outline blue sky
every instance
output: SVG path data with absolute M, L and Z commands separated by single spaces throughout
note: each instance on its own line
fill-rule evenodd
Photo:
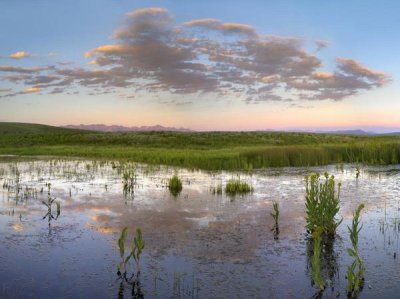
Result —
M 56 125 L 84 123 L 97 123 L 131 125 L 153 125 L 184 126 L 199 130 L 218 129 L 237 130 L 303 128 L 364 128 L 385 130 L 400 127 L 400 118 L 396 112 L 400 109 L 398 75 L 400 68 L 397 57 L 400 52 L 400 41 L 397 37 L 400 26 L 400 19 L 397 15 L 400 5 L 398 1 L 237 1 L 136 1 L 114 0 L 57 1 L 41 0 L 2 0 L 0 4 L 0 69 L 0 120 L 46 123 Z M 159 36 L 152 36 L 170 49 L 175 47 L 182 52 L 175 63 L 163 64 L 172 57 L 162 53 L 148 54 L 150 49 L 120 54 L 120 47 L 132 49 L 143 41 L 136 41 L 149 33 L 140 32 L 133 38 L 127 34 L 116 37 L 117 30 L 136 31 L 143 20 L 148 24 L 156 24 Z M 227 58 L 215 58 L 217 51 L 204 51 L 204 45 L 210 41 L 219 44 L 222 50 L 231 52 L 240 44 L 242 48 L 233 53 L 236 63 L 228 62 Z M 59 84 L 59 88 L 40 81 L 37 76 L 54 76 L 72 83 Z M 115 58 L 120 66 L 110 76 L 122 76 L 116 82 L 92 72 L 99 69 L 105 72 L 115 67 Z M 16 82 L 11 76 L 10 67 L 30 68 L 49 67 L 39 72 L 14 70 L 12 74 L 25 75 Z M 171 43 L 171 39 L 182 39 L 188 37 L 202 41 L 201 45 Z M 238 56 L 255 54 L 254 59 L 238 64 Z M 281 52 L 288 55 L 269 57 L 277 46 L 282 47 Z M 99 48 L 105 45 L 118 45 L 118 54 L 112 49 Z M 19 52 L 28 57 L 13 59 L 8 56 Z M 293 67 L 292 61 L 307 66 L 300 70 L 300 66 Z M 108 62 L 94 65 L 94 61 L 102 59 Z M 99 81 L 98 86 L 82 78 Z M 168 31 L 178 27 L 185 32 Z M 160 33 L 169 35 L 168 42 Z M 77 69 L 89 71 L 77 73 Z M 191 64 L 183 67 L 179 63 Z

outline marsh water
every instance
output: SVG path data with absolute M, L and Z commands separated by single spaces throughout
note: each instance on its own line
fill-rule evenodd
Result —
M 366 270 L 364 287 L 359 298 L 397 298 L 400 291 L 399 231 L 400 227 L 400 166 L 362 167 L 358 179 L 355 165 L 331 166 L 312 168 L 288 168 L 261 170 L 250 173 L 193 171 L 161 166 L 136 165 L 135 174 L 137 179 L 133 193 L 123 194 L 121 167 L 117 163 L 81 160 L 57 160 L 53 159 L 24 161 L 8 158 L 0 163 L 0 298 L 313 298 L 346 298 L 346 270 L 351 261 L 346 250 L 350 245 L 348 229 L 354 209 L 362 202 L 366 207 L 362 214 L 359 251 L 365 262 Z M 305 232 L 305 178 L 308 174 L 326 171 L 334 175 L 342 183 L 340 216 L 344 219 L 333 242 L 322 251 L 322 275 L 328 287 L 322 295 L 313 284 L 310 271 L 310 243 Z M 142 230 L 145 246 L 141 259 L 140 290 L 118 280 L 117 267 L 120 260 L 117 241 L 123 226 L 133 233 L 138 226 Z M 230 197 L 211 193 L 209 189 L 239 175 L 254 186 L 254 192 L 245 196 Z M 166 189 L 167 181 L 175 172 L 182 178 L 183 190 L 176 198 Z M 273 202 L 278 202 L 281 210 L 279 239 L 275 240 L 272 230 L 273 222 L 271 215 Z M 51 195 L 60 206 L 60 213 L 57 217 L 55 205 L 49 216 L 46 204 L 48 183 L 51 183 Z M 134 262 L 128 269 L 134 273 L 136 268 Z

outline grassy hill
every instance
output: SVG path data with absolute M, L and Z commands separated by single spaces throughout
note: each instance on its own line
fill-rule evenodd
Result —
M 0 154 L 31 155 L 48 155 L 116 159 L 126 159 L 142 162 L 158 164 L 165 164 L 204 169 L 246 169 L 276 166 L 309 166 L 343 162 L 377 164 L 400 163 L 400 136 L 369 136 L 279 132 L 99 132 L 70 129 L 34 124 L 12 123 L 0 123 Z
M 82 132 L 82 130 L 78 130 L 68 129 L 57 127 L 39 124 L 18 123 L 10 122 L 0 122 L 0 135 L 28 135 L 35 134 L 39 135 L 44 134 L 71 134 L 79 132 Z

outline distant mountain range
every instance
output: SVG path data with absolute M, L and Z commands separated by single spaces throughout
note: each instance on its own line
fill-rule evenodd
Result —
M 342 130 L 324 131 L 315 131 L 315 133 L 331 134 L 342 135 L 400 135 L 400 132 L 394 132 L 380 133 L 362 130 L 361 129 L 357 129 L 355 130 Z
M 376 135 L 376 133 L 362 130 L 361 129 L 357 129 L 355 130 L 341 130 L 323 131 L 315 131 L 318 133 L 330 134 L 345 135 Z
M 82 124 L 78 125 L 71 125 L 59 126 L 62 128 L 79 129 L 84 130 L 106 132 L 118 132 L 141 131 L 163 131 L 186 132 L 194 132 L 194 130 L 182 127 L 178 128 L 174 127 L 165 127 L 160 125 L 148 126 L 130 126 L 115 125 L 93 124 Z M 289 132 L 297 132 L 325 134 L 342 135 L 400 135 L 400 132 L 391 132 L 379 133 L 360 129 L 338 130 L 311 130 L 306 129 L 302 130 L 297 130 L 283 130 Z M 273 132 L 276 130 L 259 130 L 262 132 Z
M 117 132 L 140 131 L 166 131 L 191 132 L 192 130 L 185 128 L 165 127 L 160 125 L 150 126 L 134 126 L 130 127 L 118 125 L 91 124 L 87 125 L 81 124 L 79 125 L 70 125 L 60 126 L 63 128 L 79 129 L 92 131 L 111 132 Z

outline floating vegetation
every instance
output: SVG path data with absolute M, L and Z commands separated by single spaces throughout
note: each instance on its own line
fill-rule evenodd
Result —
M 311 261 L 311 265 L 312 275 L 313 281 L 318 288 L 322 291 L 326 288 L 325 287 L 324 282 L 321 275 L 321 247 L 322 233 L 324 232 L 322 228 L 318 227 L 314 231 L 312 235 L 313 245 L 313 253 Z
M 168 188 L 170 192 L 173 196 L 178 196 L 182 190 L 182 182 L 177 175 L 175 173 L 173 177 L 169 179 L 168 186 Z
M 280 233 L 279 226 L 279 213 L 280 215 L 279 209 L 279 205 L 276 201 L 275 203 L 274 201 L 273 206 L 274 211 L 270 213 L 274 220 L 274 225 L 272 229 L 271 229 L 274 233 L 274 239 L 278 239 L 279 237 L 279 231 Z
M 348 297 L 353 298 L 357 296 L 358 292 L 362 289 L 364 281 L 364 277 L 365 269 L 364 263 L 359 254 L 358 247 L 359 232 L 362 228 L 362 224 L 360 227 L 360 215 L 361 211 L 364 207 L 364 204 L 360 204 L 353 214 L 353 218 L 351 227 L 347 226 L 350 234 L 350 239 L 352 244 L 352 248 L 348 248 L 347 251 L 350 257 L 354 259 L 353 263 L 348 267 L 347 272 L 347 287 Z
M 318 173 L 306 177 L 306 227 L 308 232 L 312 234 L 317 228 L 321 228 L 324 233 L 331 237 L 334 237 L 338 226 L 339 226 L 343 219 L 337 221 L 336 216 L 339 210 L 340 196 L 340 191 L 341 183 L 338 184 L 338 190 L 336 195 L 335 188 L 335 179 L 333 175 L 331 176 L 327 173 L 324 174 L 325 182 L 320 182 L 320 175 Z
M 243 195 L 248 193 L 253 192 L 253 188 L 250 184 L 246 182 L 241 180 L 239 176 L 237 179 L 230 179 L 227 183 L 225 187 L 225 193 L 229 196 L 234 196 L 238 194 Z

